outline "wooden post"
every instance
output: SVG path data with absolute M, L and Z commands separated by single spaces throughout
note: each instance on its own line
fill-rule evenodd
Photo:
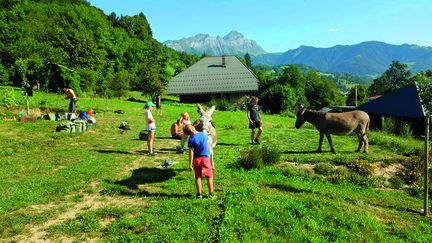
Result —
M 26 115 L 29 116 L 29 105 L 28 94 L 26 91 Z
M 429 133 L 430 119 L 430 115 L 428 114 L 426 115 L 425 124 L 425 157 L 424 176 L 425 176 L 424 181 L 424 215 L 428 217 L 428 206 L 429 194 L 428 196 L 429 190 L 429 141 Z
M 355 85 L 355 104 L 356 108 L 358 104 L 357 101 L 357 85 Z

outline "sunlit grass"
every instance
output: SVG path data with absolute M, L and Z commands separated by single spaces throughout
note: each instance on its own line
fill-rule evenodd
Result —
M 356 153 L 357 141 L 355 136 L 333 137 L 336 154 L 331 153 L 327 141 L 323 142 L 323 153 L 316 154 L 319 133 L 309 124 L 298 130 L 294 128 L 294 119 L 281 116 L 263 115 L 264 129 L 261 145 L 250 145 L 250 133 L 245 112 L 215 112 L 213 117 L 218 133 L 218 144 L 215 150 L 215 187 L 218 198 L 214 200 L 206 198 L 199 200 L 194 198 L 195 190 L 191 173 L 188 169 L 187 154 L 177 154 L 171 150 L 180 141 L 170 139 L 169 128 L 183 111 L 188 111 L 194 121 L 198 116 L 195 106 L 169 101 L 163 102 L 164 116 L 155 116 L 157 126 L 155 146 L 159 153 L 156 157 L 148 157 L 146 143 L 137 139 L 139 131 L 145 128 L 142 103 L 121 99 L 109 100 L 81 96 L 77 109 L 85 110 L 89 108 L 96 110 L 97 125 L 83 134 L 55 133 L 56 121 L 39 121 L 35 123 L 1 122 L 0 129 L 0 238 L 7 239 L 21 235 L 31 236 L 30 228 L 39 227 L 50 240 L 63 239 L 117 241 L 235 242 L 338 241 L 432 241 L 432 222 L 421 215 L 423 199 L 411 197 L 403 191 L 389 188 L 373 178 L 353 173 L 346 166 L 359 158 L 370 163 L 381 162 L 389 164 L 410 160 L 421 151 L 422 141 L 408 140 L 376 132 L 370 134 L 370 154 Z M 258 146 L 276 147 L 281 154 L 280 163 L 247 171 L 235 166 L 240 155 Z M 32 108 L 40 108 L 43 103 L 46 111 L 64 110 L 68 106 L 63 96 L 36 92 L 30 103 Z M 158 169 L 159 165 L 167 158 L 174 160 L 174 165 L 167 169 Z M 128 122 L 132 129 L 123 133 L 117 128 L 122 121 Z M 122 108 L 126 114 L 120 115 L 113 112 Z M 136 99 L 146 99 L 134 93 Z M 42 229 L 47 221 L 50 225 Z M 12 109 L 19 111 L 22 107 Z

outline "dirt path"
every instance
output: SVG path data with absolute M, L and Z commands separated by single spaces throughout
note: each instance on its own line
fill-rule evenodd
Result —
M 74 242 L 76 239 L 64 237 L 53 239 L 48 238 L 47 235 L 49 227 L 61 224 L 70 219 L 74 219 L 78 215 L 84 212 L 110 206 L 126 206 L 137 205 L 141 206 L 147 204 L 142 198 L 126 198 L 123 196 L 108 196 L 99 194 L 98 191 L 99 183 L 94 183 L 90 186 L 94 193 L 80 192 L 65 197 L 64 203 L 58 204 L 32 205 L 23 210 L 27 212 L 27 210 L 35 214 L 40 214 L 47 210 L 50 210 L 63 207 L 67 208 L 67 210 L 59 214 L 42 224 L 28 224 L 24 234 L 14 236 L 8 239 L 3 239 L 7 242 Z M 125 175 L 136 169 L 140 168 L 148 158 L 147 156 L 141 156 L 129 164 L 127 164 L 123 169 Z M 146 148 L 146 144 L 142 143 L 139 147 L 132 149 L 131 153 L 141 154 L 139 152 Z M 78 196 L 83 196 L 79 202 L 74 202 L 71 198 Z M 108 225 L 114 219 L 101 221 L 101 225 Z M 101 239 L 90 239 L 89 242 L 94 242 Z

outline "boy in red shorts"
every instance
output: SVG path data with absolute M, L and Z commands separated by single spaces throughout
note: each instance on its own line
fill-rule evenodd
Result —
M 215 196 L 213 190 L 213 175 L 212 166 L 209 157 L 208 142 L 208 138 L 206 134 L 202 132 L 198 132 L 195 127 L 189 124 L 184 127 L 183 131 L 185 134 L 190 136 L 188 141 L 189 153 L 189 167 L 191 171 L 194 170 L 196 182 L 197 197 L 202 199 L 202 182 L 201 184 L 202 173 L 207 179 L 207 185 L 209 193 L 209 197 L 214 198 Z

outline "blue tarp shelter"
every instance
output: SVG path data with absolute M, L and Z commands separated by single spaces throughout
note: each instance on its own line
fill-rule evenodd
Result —
M 364 111 L 368 113 L 374 113 L 383 115 L 396 116 L 410 118 L 425 118 L 425 112 L 420 100 L 417 90 L 417 86 L 414 82 L 413 84 L 400 88 L 400 89 L 382 96 L 381 97 L 359 106 L 355 109 Z
M 371 129 L 378 129 L 382 128 L 381 119 L 382 116 L 391 116 L 411 122 L 411 128 L 415 136 L 424 134 L 424 123 L 426 114 L 420 100 L 416 83 L 414 83 L 401 88 L 362 105 L 356 107 L 357 110 L 361 110 L 367 112 L 371 119 Z

